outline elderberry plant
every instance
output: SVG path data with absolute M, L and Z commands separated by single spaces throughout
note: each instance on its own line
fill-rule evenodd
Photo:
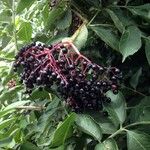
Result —
M 78 49 L 70 42 L 61 42 L 51 45 L 46 45 L 39 43 L 40 44 L 33 43 L 29 45 L 23 47 L 16 56 L 16 59 L 14 65 L 14 71 L 16 71 L 18 67 L 22 67 L 22 72 L 20 76 L 20 82 L 25 84 L 26 88 L 26 93 L 31 93 L 33 88 L 41 87 L 52 88 L 56 83 L 57 89 L 61 96 L 72 109 L 73 111 L 80 112 L 87 109 L 102 110 L 104 103 L 110 103 L 111 99 L 105 95 L 107 91 L 112 90 L 114 94 L 118 94 L 119 81 L 122 77 L 120 70 L 114 67 L 104 67 L 96 64 L 92 62 L 78 51 Z
M 149 1 L 143 0 L 40 0 L 1 0 L 0 3 L 0 103 L 0 150 L 87 150 L 150 150 L 150 94 L 149 81 L 150 73 L 149 69 L 150 61 L 150 19 L 149 15 L 150 5 Z

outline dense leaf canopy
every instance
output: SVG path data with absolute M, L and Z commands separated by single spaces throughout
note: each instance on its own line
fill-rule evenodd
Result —
M 11 150 L 15 149 L 20 150 L 91 150 L 121 150 L 125 149 L 134 150 L 150 150 L 150 144 L 150 74 L 150 2 L 145 0 L 52 0 L 1 0 L 0 3 L 0 149 L 5 150 Z M 20 69 L 17 74 L 13 70 L 13 64 L 16 55 L 22 47 L 35 41 L 40 42 L 48 45 L 62 41 L 64 42 L 68 41 L 73 43 L 77 47 L 80 52 L 95 63 L 108 67 L 113 66 L 117 67 L 122 71 L 123 77 L 117 96 L 111 91 L 107 91 L 106 95 L 111 98 L 111 103 L 107 104 L 103 106 L 103 111 L 99 110 L 94 110 L 84 111 L 80 114 L 72 112 L 67 106 L 60 95 L 55 90 L 55 86 L 53 89 L 35 88 L 31 94 L 25 94 L 25 85 L 19 82 L 19 74 L 22 74 Z

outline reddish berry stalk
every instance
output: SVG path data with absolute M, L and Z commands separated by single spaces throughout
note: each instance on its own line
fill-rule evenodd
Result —
M 16 55 L 16 60 L 14 64 L 14 70 L 17 71 L 18 66 L 22 66 L 23 70 L 21 76 L 21 82 L 24 82 L 28 93 L 32 92 L 32 90 L 35 86 L 53 88 L 53 85 L 57 85 L 57 90 L 69 106 L 75 111 L 82 111 L 87 109 L 102 110 L 104 103 L 110 103 L 111 99 L 105 96 L 105 94 L 108 90 L 112 90 L 114 94 L 118 93 L 119 80 L 121 79 L 121 74 L 119 69 L 112 67 L 107 68 L 93 63 L 87 58 L 79 52 L 77 48 L 70 42 L 62 42 L 47 46 L 40 44 L 33 43 L 21 49 L 17 56 Z

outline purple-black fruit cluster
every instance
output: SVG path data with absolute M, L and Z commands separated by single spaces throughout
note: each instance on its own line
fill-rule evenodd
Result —
M 50 45 L 47 46 L 40 43 L 39 44 L 33 43 L 22 48 L 17 55 L 14 64 L 14 71 L 21 67 L 22 68 L 22 72 L 20 76 L 20 82 L 24 83 L 26 87 L 28 93 L 32 92 L 33 88 L 38 87 L 42 87 L 53 88 L 53 85 L 57 85 L 57 90 L 61 96 L 72 109 L 74 111 L 81 111 L 90 109 L 95 110 L 103 110 L 103 103 L 110 103 L 111 99 L 108 97 L 106 97 L 106 93 L 108 90 L 112 90 L 114 94 L 118 94 L 119 81 L 122 77 L 120 70 L 114 67 L 104 67 L 96 64 L 92 62 L 87 58 L 83 55 L 79 53 L 77 49 L 72 43 L 68 42 L 63 42 Z

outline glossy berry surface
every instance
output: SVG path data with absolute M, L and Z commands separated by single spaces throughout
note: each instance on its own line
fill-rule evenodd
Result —
M 60 95 L 65 101 L 68 106 L 74 111 L 79 112 L 86 110 L 103 110 L 103 103 L 111 103 L 111 99 L 106 97 L 106 92 L 110 90 L 115 94 L 118 94 L 119 80 L 122 75 L 119 69 L 115 67 L 111 67 L 105 68 L 107 67 L 100 66 L 92 62 L 78 51 L 76 47 L 72 43 L 68 42 L 62 42 L 51 45 L 44 45 L 40 43 L 33 43 L 22 48 L 18 53 L 15 60 L 14 65 L 14 71 L 17 71 L 21 66 L 22 72 L 20 76 L 20 81 L 25 85 L 26 89 L 26 93 L 31 93 L 34 88 L 38 88 L 42 89 L 44 87 L 53 88 L 53 85 L 56 85 L 57 91 Z

